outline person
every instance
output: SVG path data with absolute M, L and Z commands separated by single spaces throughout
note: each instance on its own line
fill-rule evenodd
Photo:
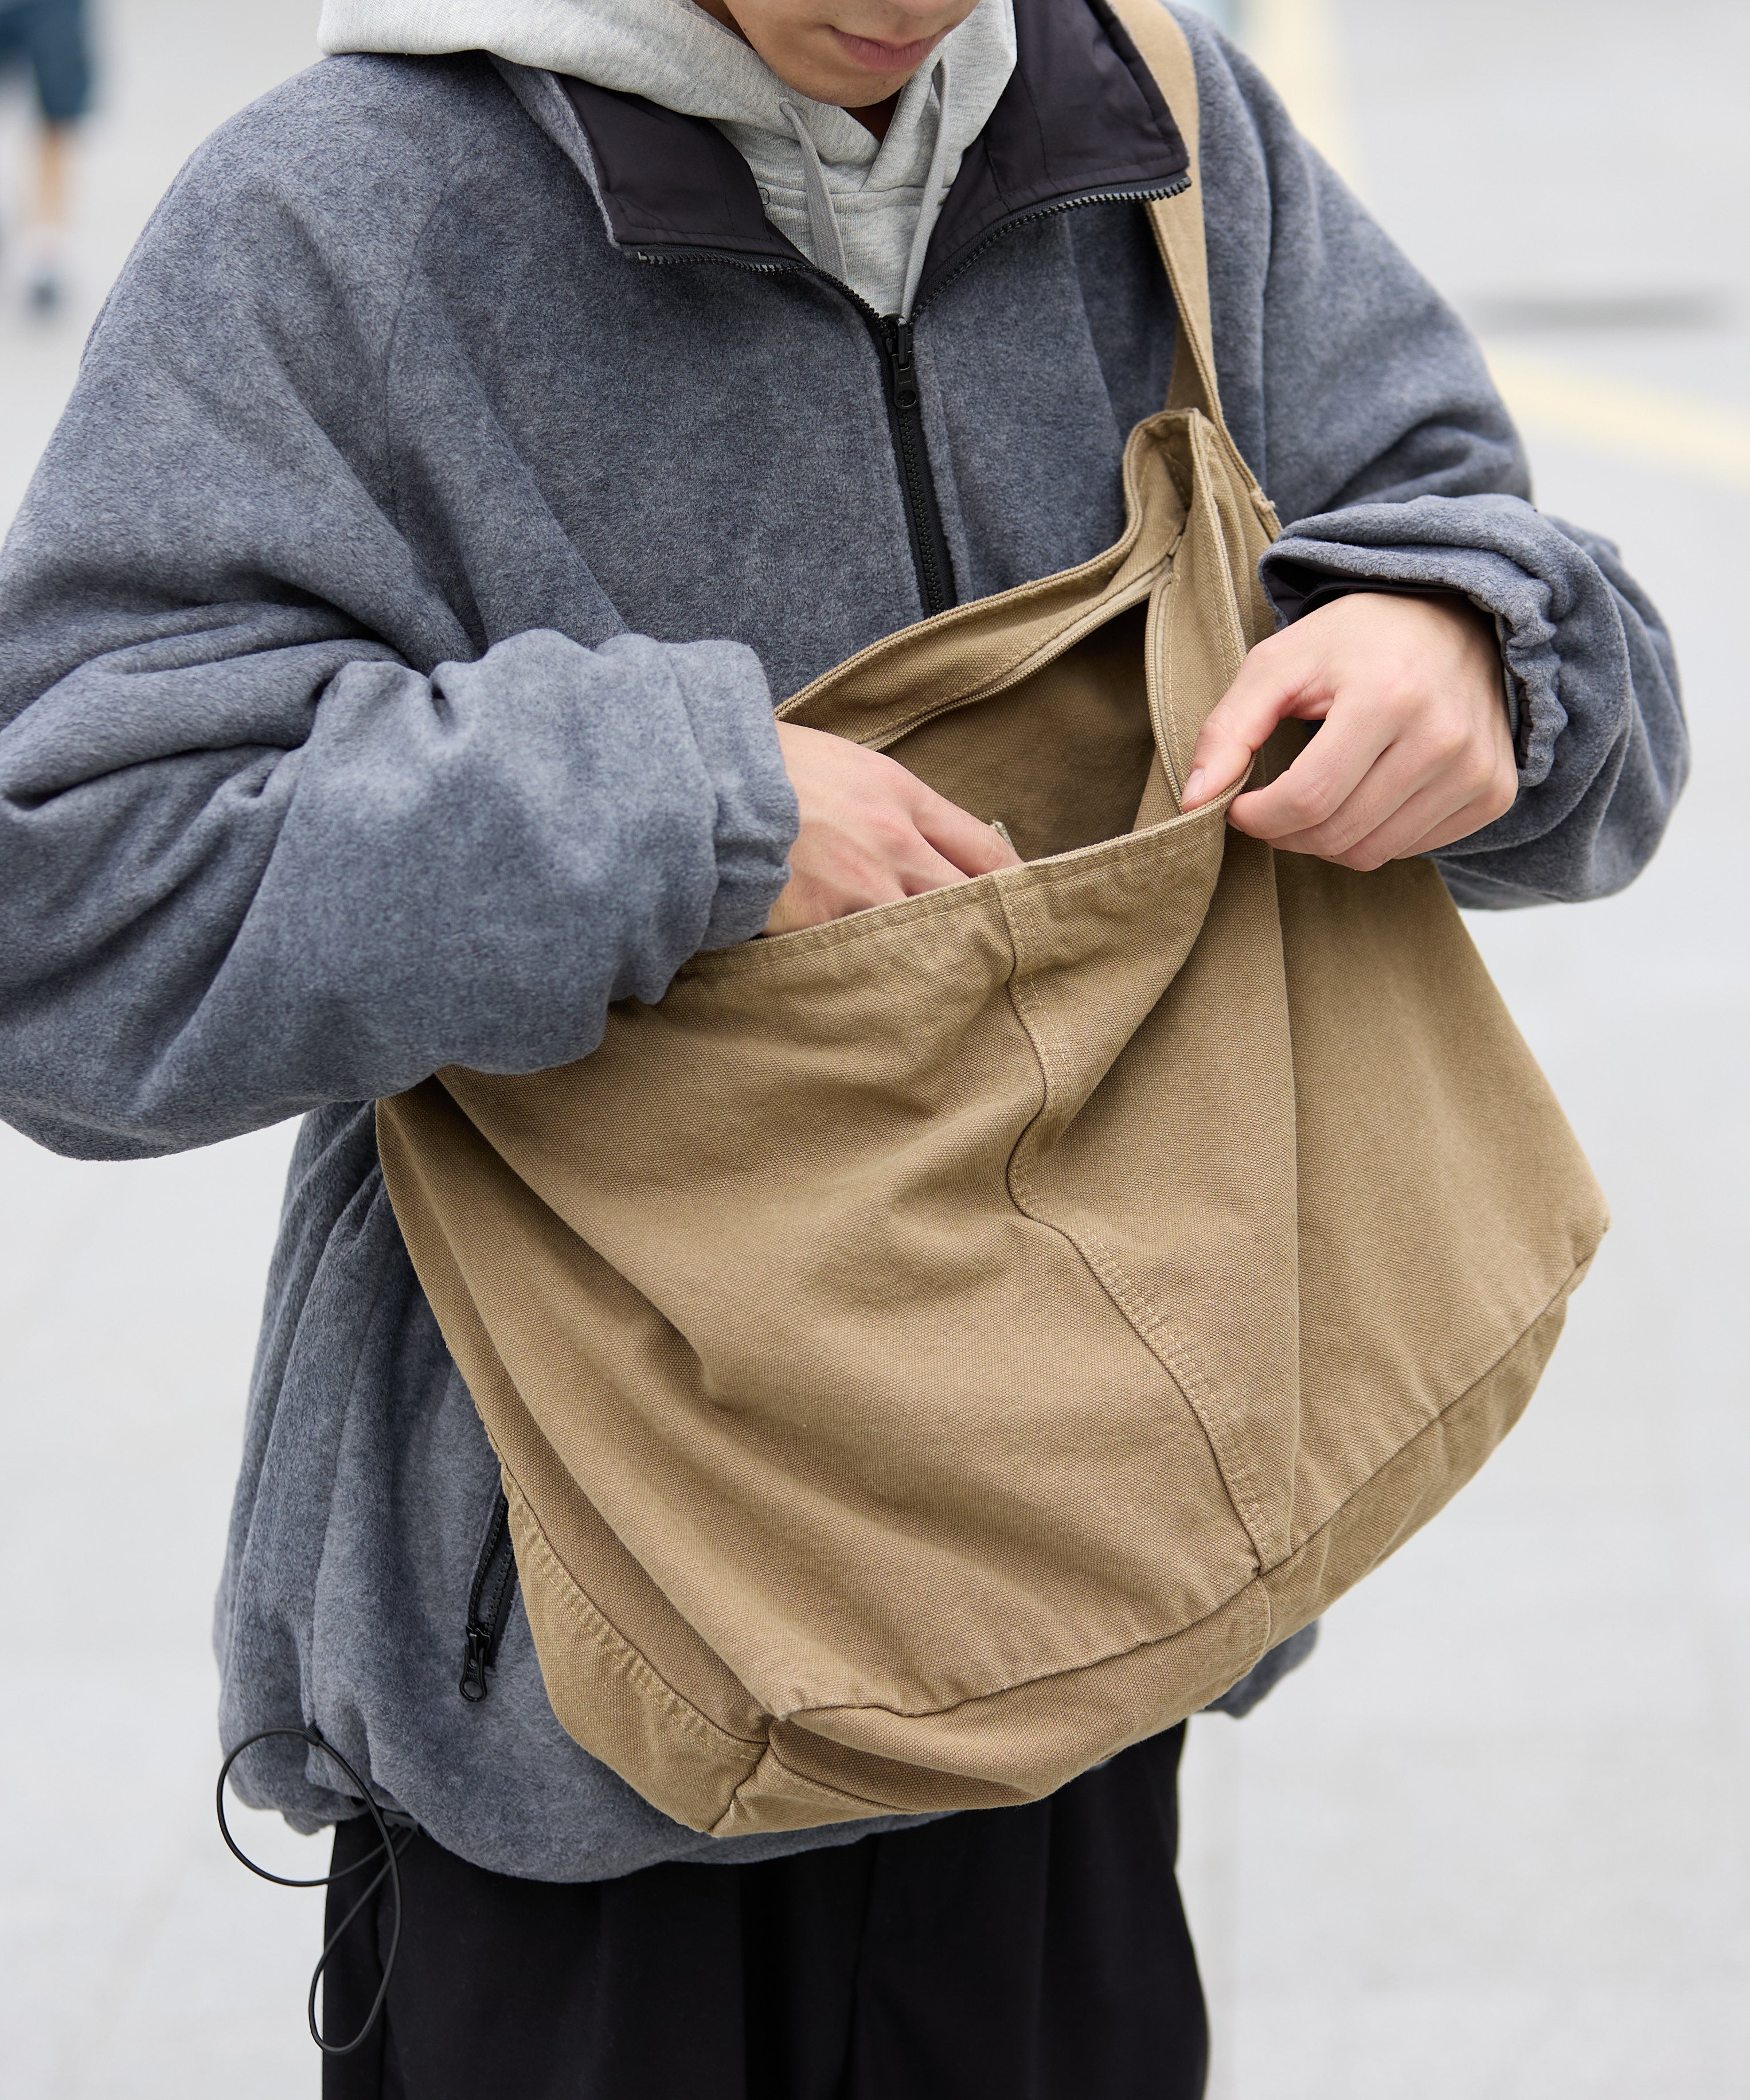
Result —
M 143 1158 L 300 1115 L 216 1620 L 223 1737 L 244 1798 L 336 1838 L 329 2040 L 364 2027 L 399 1930 L 381 2016 L 326 2069 L 327 2093 L 880 2099 L 988 2091 L 1114 2100 L 1200 2092 L 1206 2045 L 1195 1961 L 1175 1886 L 1176 1729 L 1024 1807 L 716 1840 L 673 1824 L 566 1736 L 547 1701 L 496 1518 L 498 1466 L 416 1281 L 382 1184 L 371 1105 L 448 1065 L 527 1073 L 587 1056 L 613 1000 L 656 1000 L 690 955 L 949 884 L 1004 863 L 1003 840 L 878 752 L 785 724 L 773 704 L 884 633 L 1092 557 L 1119 532 L 1124 435 L 1166 399 L 1176 329 L 1142 201 L 1178 179 L 1177 127 L 1100 0 L 328 0 L 322 62 L 225 126 L 178 178 L 111 299 L 0 563 L 0 1113 L 69 1156 Z M 1187 804 L 1220 792 L 1281 717 L 1321 724 L 1288 771 L 1232 802 L 1231 822 L 1277 847 L 1365 870 L 1428 853 L 1465 904 L 1580 901 L 1620 889 L 1654 853 L 1687 763 L 1669 638 L 1609 544 L 1532 508 L 1521 446 L 1465 330 L 1299 137 L 1256 71 L 1191 11 L 1219 389 L 1233 436 L 1289 525 L 1263 567 L 1281 618 L 1206 726 Z M 395 1818 L 403 1900 L 368 1871 L 377 1841 L 349 1773 Z
M 71 172 L 72 141 L 90 104 L 92 72 L 86 36 L 83 0 L 15 0 L 0 6 L 0 73 L 22 64 L 33 73 L 39 113 L 29 201 L 22 225 L 22 281 L 26 307 L 40 315 L 51 315 L 63 305 L 68 291 L 68 252 L 72 227 Z

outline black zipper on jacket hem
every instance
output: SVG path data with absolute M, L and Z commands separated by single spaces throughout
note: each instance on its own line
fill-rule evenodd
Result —
M 882 315 L 841 280 L 803 261 L 756 261 L 715 249 L 677 255 L 633 249 L 625 251 L 643 262 L 657 264 L 715 262 L 767 275 L 789 271 L 813 276 L 837 289 L 860 311 L 871 330 L 880 361 L 889 425 L 916 580 L 927 618 L 947 609 L 959 601 L 928 452 L 913 353 L 913 333 L 916 316 L 928 302 L 919 298 L 909 317 Z M 956 280 L 972 263 L 1015 228 L 1087 205 L 1157 200 L 1179 195 L 1191 186 L 1188 173 L 1168 183 L 1076 194 L 1002 221 L 959 260 L 948 274 L 930 287 L 930 298 Z
M 509 1619 L 517 1584 L 516 1561 L 509 1532 L 508 1499 L 500 1488 L 483 1542 L 469 1592 L 462 1670 L 458 1688 L 464 1701 L 478 1704 L 488 1696 L 487 1671 L 494 1668 Z

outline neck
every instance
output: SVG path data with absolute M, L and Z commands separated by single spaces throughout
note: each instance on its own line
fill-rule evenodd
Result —
M 880 102 L 866 107 L 849 109 L 847 112 L 866 127 L 879 141 L 884 139 L 896 110 L 900 95 L 896 93 Z

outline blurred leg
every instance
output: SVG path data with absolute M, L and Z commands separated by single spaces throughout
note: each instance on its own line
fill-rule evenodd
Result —
M 33 192 L 33 218 L 37 224 L 64 230 L 71 223 L 70 165 L 73 128 L 71 124 L 45 123 L 39 128 Z
M 41 116 L 25 240 L 24 272 L 27 302 L 45 315 L 55 310 L 65 299 L 72 218 L 72 167 L 74 133 L 89 104 L 92 79 L 82 0 L 35 0 L 20 15 L 24 44 L 34 73 Z
M 70 168 L 73 126 L 45 123 L 39 130 L 30 216 L 25 223 L 24 265 L 26 302 L 35 312 L 47 315 L 60 307 L 67 296 L 71 224 Z

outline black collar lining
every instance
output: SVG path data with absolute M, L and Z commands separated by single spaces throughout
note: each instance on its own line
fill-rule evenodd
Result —
M 916 301 L 919 306 L 1010 223 L 1100 197 L 1166 194 L 1185 186 L 1190 162 L 1183 138 L 1148 69 L 1104 0 L 1015 0 L 1017 66 L 983 130 L 966 152 L 932 233 Z M 747 163 L 712 122 L 566 76 L 560 81 L 589 139 L 604 211 L 614 241 L 639 257 L 667 260 L 719 258 L 769 267 L 812 269 L 805 257 L 768 219 Z

